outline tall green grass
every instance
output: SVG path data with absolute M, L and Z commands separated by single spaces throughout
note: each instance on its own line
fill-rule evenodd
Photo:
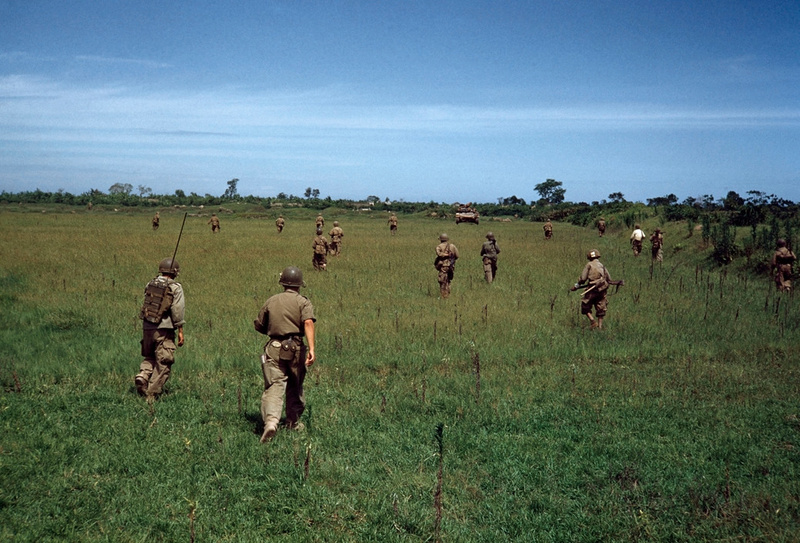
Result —
M 798 310 L 795 298 L 776 295 L 768 278 L 736 276 L 705 265 L 705 253 L 689 239 L 652 269 L 649 257 L 633 258 L 624 235 L 598 238 L 593 230 L 556 224 L 555 239 L 545 242 L 538 222 L 487 223 L 477 226 L 420 217 L 401 218 L 398 235 L 390 237 L 385 216 L 330 210 L 325 220 L 340 220 L 345 234 L 342 256 L 330 259 L 327 274 L 311 271 L 313 214 L 289 213 L 284 233 L 277 235 L 272 218 L 222 216 L 222 232 L 213 236 L 203 216 L 189 216 L 178 253 L 187 300 L 186 346 L 179 350 L 167 393 L 151 407 L 134 394 L 132 380 L 138 368 L 141 294 L 161 258 L 172 255 L 183 211 L 164 210 L 159 231 L 150 230 L 150 214 L 26 214 L 1 211 L 0 336 L 0 539 L 19 541 L 475 541 L 685 541 L 708 540 L 795 541 L 800 527 L 798 365 Z M 277 276 L 287 264 L 302 267 L 317 317 L 318 362 L 308 374 L 305 433 L 281 432 L 269 445 L 261 445 L 259 352 L 264 339 L 251 325 L 266 297 L 281 290 Z M 604 331 L 591 331 L 578 312 L 579 294 L 566 292 L 580 274 L 588 248 L 599 249 L 613 277 L 627 281 L 611 298 Z M 444 230 L 461 251 L 451 298 L 439 300 L 432 251 Z M 496 283 L 484 284 L 479 249 L 490 228 L 502 249 Z M 677 225 L 671 235 L 677 240 L 686 228 Z

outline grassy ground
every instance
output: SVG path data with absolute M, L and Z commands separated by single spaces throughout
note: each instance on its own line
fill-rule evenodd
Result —
M 205 216 L 189 216 L 178 255 L 187 302 L 186 346 L 179 350 L 167 395 L 150 407 L 132 391 L 142 326 L 137 317 L 145 283 L 155 274 L 158 260 L 172 254 L 183 212 L 163 210 L 160 231 L 152 232 L 148 213 L 81 213 L 1 213 L 0 324 L 0 541 L 536 541 L 796 541 L 800 532 L 800 438 L 798 308 L 794 298 L 777 296 L 767 278 L 740 277 L 705 267 L 701 250 L 683 227 L 667 228 L 665 264 L 651 268 L 649 257 L 632 258 L 624 232 L 598 239 L 593 231 L 557 223 L 554 240 L 545 243 L 540 224 L 521 222 L 462 225 L 421 217 L 401 218 L 398 235 L 390 238 L 385 216 L 326 213 L 327 230 L 337 218 L 345 231 L 343 253 L 323 275 L 310 269 L 314 214 L 288 213 L 286 230 L 278 237 L 272 218 L 222 216 L 222 232 L 212 236 Z M 318 361 L 307 378 L 306 432 L 280 433 L 269 445 L 261 445 L 259 352 L 264 340 L 251 326 L 264 299 L 280 290 L 277 274 L 288 264 L 302 267 L 318 320 Z M 590 331 L 578 311 L 579 294 L 566 292 L 580 274 L 587 249 L 598 248 L 613 278 L 627 281 L 611 298 L 605 331 Z M 451 298 L 440 300 L 432 262 L 438 234 L 444 229 L 461 251 Z M 484 284 L 479 249 L 487 230 L 493 229 L 501 249 L 497 282 Z

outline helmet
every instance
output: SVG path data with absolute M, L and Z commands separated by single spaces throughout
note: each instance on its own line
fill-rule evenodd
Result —
M 486 238 L 489 240 L 495 240 L 495 236 L 494 235 L 491 231 L 486 234 Z
M 449 236 L 445 233 L 441 233 L 443 234 L 440 234 L 439 239 L 441 242 L 447 241 L 449 240 Z
M 297 288 L 305 286 L 302 271 L 298 268 L 294 266 L 288 266 L 280 273 L 279 284 L 286 287 L 297 287 Z
M 336 227 L 340 226 L 339 225 L 339 222 L 338 221 L 334 221 L 333 225 Z
M 786 247 L 787 243 L 785 239 L 781 238 L 777 240 L 777 246 L 780 247 Z
M 601 257 L 599 256 L 601 256 L 598 250 L 595 249 L 591 250 L 587 253 L 587 259 L 590 260 L 596 259 Z
M 159 273 L 166 273 L 173 274 L 177 276 L 180 270 L 180 266 L 178 262 L 173 260 L 172 258 L 164 258 L 159 264 Z

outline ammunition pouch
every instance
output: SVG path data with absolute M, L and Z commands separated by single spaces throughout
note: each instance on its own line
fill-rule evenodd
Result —
M 291 337 L 280 342 L 280 350 L 279 359 L 285 361 L 290 361 L 294 359 L 299 351 L 301 350 L 303 345 L 301 341 L 293 337 Z

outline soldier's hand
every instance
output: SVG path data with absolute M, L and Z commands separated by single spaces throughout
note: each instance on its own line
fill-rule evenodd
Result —
M 178 332 L 178 341 L 177 345 L 180 347 L 184 345 L 184 336 L 183 329 L 179 327 Z
M 310 367 L 315 361 L 316 360 L 314 351 L 308 349 L 305 363 L 306 367 Z

